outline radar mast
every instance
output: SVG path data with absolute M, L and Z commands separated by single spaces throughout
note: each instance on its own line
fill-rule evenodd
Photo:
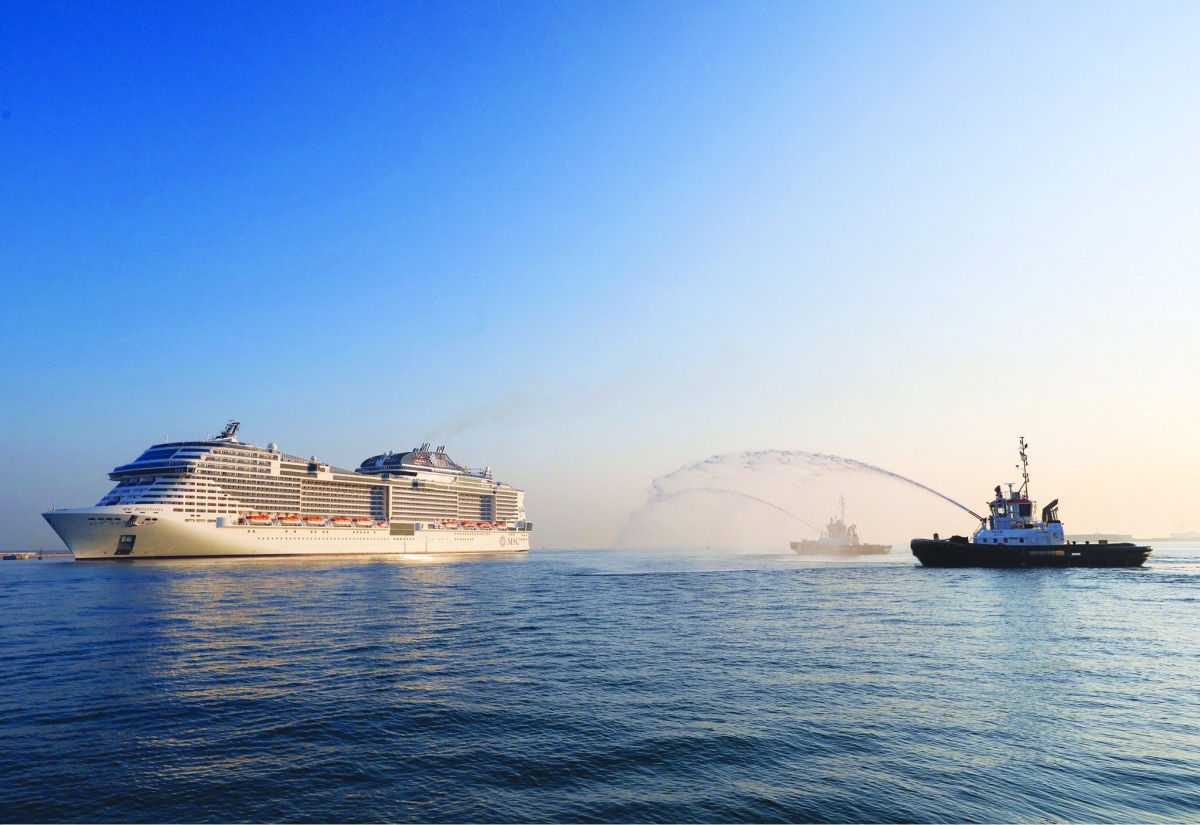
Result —
M 1027 457 L 1026 450 L 1028 446 L 1023 436 L 1019 440 L 1020 447 L 1019 456 L 1020 454 L 1023 483 L 1019 491 L 1020 498 L 1028 498 L 1028 494 L 1029 476 L 1027 468 Z

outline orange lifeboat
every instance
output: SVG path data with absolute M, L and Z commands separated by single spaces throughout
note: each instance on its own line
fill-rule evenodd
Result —
M 329 520 L 331 524 L 336 527 L 348 527 L 352 525 L 351 519 L 347 517 L 334 517 Z
M 488 530 L 492 529 L 492 524 L 489 522 L 484 521 L 477 524 L 478 529 L 483 529 Z
M 459 521 L 452 519 L 446 519 L 441 522 L 443 527 L 450 529 L 457 529 L 459 526 Z
M 291 514 L 278 516 L 278 523 L 283 526 L 298 526 L 302 524 L 301 518 L 297 515 Z
M 316 516 L 310 516 L 303 519 L 304 523 L 309 526 L 324 526 L 326 520 L 324 517 Z
M 246 522 L 251 525 L 258 526 L 266 526 L 271 524 L 272 520 L 271 516 L 262 514 L 254 514 L 246 516 Z
M 461 524 L 462 528 L 467 529 L 476 529 L 477 526 L 475 522 L 469 521 L 463 521 Z
M 389 522 L 385 520 L 380 520 L 374 523 L 376 526 L 382 528 L 389 528 Z
M 355 527 L 373 527 L 375 523 L 372 519 L 366 518 L 356 518 L 352 520 Z
M 508 527 L 507 522 L 501 521 L 497 521 L 494 525 L 496 529 L 507 529 Z

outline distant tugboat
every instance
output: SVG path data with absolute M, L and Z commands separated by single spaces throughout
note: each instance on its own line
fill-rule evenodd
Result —
M 1019 441 L 1024 483 L 1014 493 L 1011 482 L 1006 496 L 998 485 L 995 489 L 996 498 L 989 504 L 991 515 L 985 518 L 971 512 L 981 523 L 971 540 L 959 535 L 947 540 L 913 538 L 910 548 L 922 565 L 933 567 L 1137 567 L 1143 565 L 1152 552 L 1152 547 L 1125 543 L 1071 544 L 1066 541 L 1062 524 L 1057 517 L 1057 498 L 1043 509 L 1041 521 L 1033 521 L 1035 503 L 1028 498 L 1029 475 L 1027 469 L 1026 443 L 1023 437 Z
M 842 556 L 849 556 L 883 554 L 892 551 L 889 545 L 862 544 L 856 532 L 856 525 L 845 525 L 845 502 L 843 496 L 840 500 L 840 517 L 831 518 L 819 539 L 790 542 L 790 546 L 797 554 L 825 556 L 833 555 Z

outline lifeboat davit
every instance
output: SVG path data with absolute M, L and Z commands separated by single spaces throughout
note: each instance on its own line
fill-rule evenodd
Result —
M 309 526 L 324 526 L 326 520 L 324 517 L 314 516 L 310 516 L 303 519 L 304 523 Z
M 336 527 L 348 527 L 352 525 L 351 519 L 347 517 L 333 517 L 330 521 L 331 524 Z

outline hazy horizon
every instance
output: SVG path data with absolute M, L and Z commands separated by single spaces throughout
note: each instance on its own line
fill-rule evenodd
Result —
M 979 512 L 996 484 L 1016 480 L 1017 437 L 1027 437 L 1034 498 L 1059 500 L 1067 531 L 1159 536 L 1200 529 L 1197 415 L 1200 177 L 1200 7 L 1193 3 L 364 3 L 336 10 L 312 3 L 77 6 L 11 4 L 0 62 L 0 266 L 9 287 L 3 311 L 3 549 L 63 548 L 38 514 L 50 506 L 92 506 L 110 486 L 106 474 L 156 441 L 214 435 L 229 417 L 242 420 L 244 439 L 353 469 L 366 456 L 429 442 L 525 491 L 536 547 L 611 547 L 661 478 L 714 457 L 757 451 L 821 453 L 868 463 L 917 481 Z M 915 500 L 905 513 L 926 532 L 969 532 L 973 519 L 948 505 Z M 803 518 L 824 524 L 836 490 L 803 501 Z M 755 512 L 728 500 L 731 522 L 754 522 Z

